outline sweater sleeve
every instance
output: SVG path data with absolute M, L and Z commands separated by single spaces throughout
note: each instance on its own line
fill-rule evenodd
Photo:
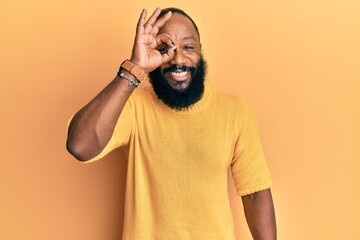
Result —
M 122 146 L 127 145 L 129 141 L 135 125 L 134 122 L 134 117 L 131 98 L 130 98 L 125 105 L 118 119 L 116 124 L 112 135 L 109 141 L 105 147 L 98 155 L 93 158 L 89 160 L 84 162 L 84 163 L 88 163 L 96 161 L 102 158 L 115 149 Z
M 233 157 L 231 164 L 231 169 L 238 195 L 242 196 L 270 188 L 272 181 L 271 183 L 270 173 L 266 163 L 262 147 L 258 130 L 258 125 L 254 115 L 249 108 L 245 106 L 239 118 L 238 134 Z

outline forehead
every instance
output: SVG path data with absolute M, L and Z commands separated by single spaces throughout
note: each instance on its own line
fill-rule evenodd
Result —
M 173 13 L 172 16 L 159 31 L 159 33 L 165 33 L 170 35 L 172 39 L 178 41 L 184 39 L 191 39 L 191 38 L 196 41 L 199 42 L 199 37 L 195 28 L 193 24 L 190 19 L 185 16 L 182 15 L 177 13 Z

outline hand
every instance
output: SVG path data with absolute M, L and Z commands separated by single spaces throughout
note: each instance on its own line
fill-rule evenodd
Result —
M 176 47 L 168 34 L 158 34 L 160 28 L 171 18 L 172 14 L 173 13 L 169 12 L 163 16 L 161 18 L 157 19 L 161 11 L 158 7 L 146 22 L 147 11 L 144 9 L 142 12 L 138 22 L 136 31 L 136 35 L 131 58 L 130 61 L 139 66 L 146 74 L 154 70 L 163 64 L 168 62 L 173 59 L 175 55 L 175 51 Z M 167 50 L 161 52 L 156 48 L 160 46 L 166 46 Z

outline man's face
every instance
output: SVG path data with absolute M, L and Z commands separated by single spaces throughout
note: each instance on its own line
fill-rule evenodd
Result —
M 163 76 L 174 89 L 179 90 L 183 90 L 187 88 L 191 80 L 191 72 L 187 69 L 182 69 L 184 70 L 173 68 L 182 66 L 191 67 L 195 67 L 198 63 L 200 59 L 201 55 L 201 46 L 200 42 L 199 37 L 195 28 L 190 20 L 186 17 L 175 12 L 165 25 L 159 30 L 159 34 L 164 33 L 168 35 L 172 40 L 177 48 L 175 54 L 176 52 L 174 59 L 160 67 Z M 158 51 L 166 51 L 168 47 L 164 46 L 159 46 Z
M 203 85 L 206 69 L 206 64 L 201 55 L 201 46 L 198 34 L 192 22 L 186 17 L 177 13 L 173 13 L 171 19 L 159 30 L 159 34 L 163 33 L 168 35 L 177 47 L 174 59 L 164 64 L 154 71 L 149 75 L 151 82 L 158 97 L 164 101 L 164 103 L 173 108 L 180 109 L 187 107 L 200 99 L 203 92 Z M 165 45 L 161 45 L 157 49 L 164 54 L 169 48 Z

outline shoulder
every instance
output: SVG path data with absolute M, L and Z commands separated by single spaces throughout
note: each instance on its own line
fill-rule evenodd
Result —
M 229 117 L 235 123 L 239 124 L 239 127 L 243 127 L 250 126 L 257 127 L 258 121 L 256 117 L 249 104 L 243 99 L 237 96 L 228 93 L 221 89 L 211 86 L 213 99 L 212 103 L 214 108 L 218 109 L 218 114 L 222 114 Z
M 250 110 L 249 105 L 245 100 L 237 96 L 228 93 L 223 90 L 211 85 L 212 96 L 213 100 L 214 103 L 221 106 L 226 109 L 236 110 L 241 112 Z

